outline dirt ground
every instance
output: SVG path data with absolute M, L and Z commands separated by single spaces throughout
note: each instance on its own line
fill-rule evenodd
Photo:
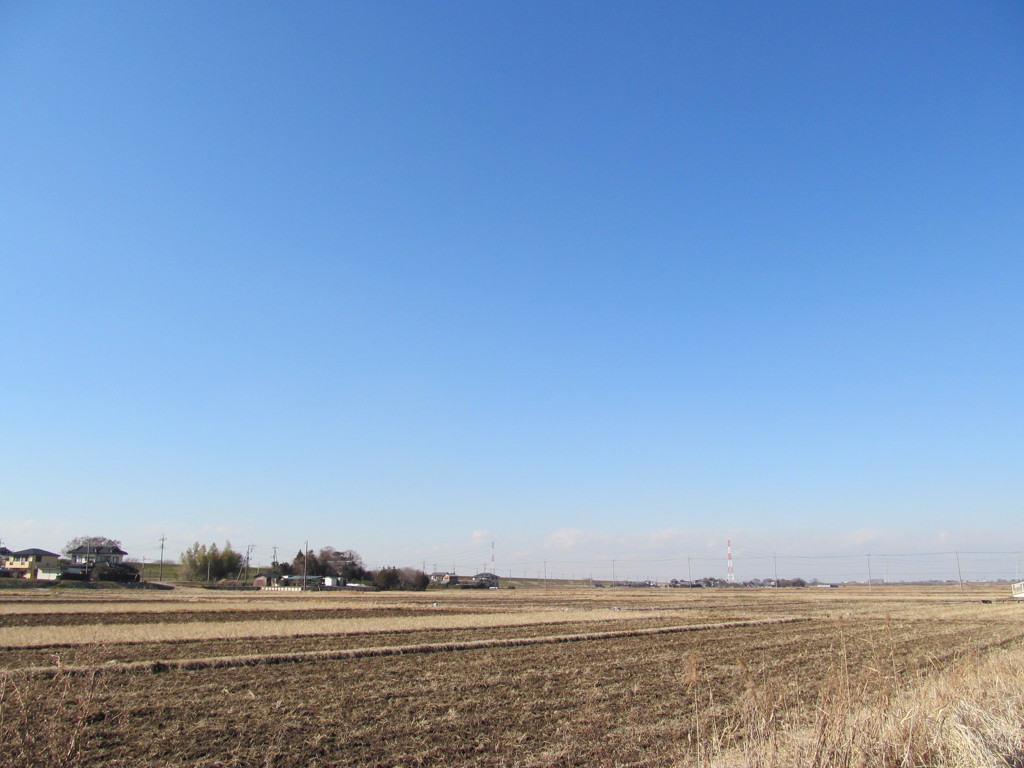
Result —
M 693 590 L 613 590 L 520 594 L 431 593 L 401 596 L 342 595 L 336 598 L 299 595 L 284 607 L 279 600 L 233 598 L 196 607 L 193 594 L 158 603 L 104 597 L 91 612 L 80 603 L 47 602 L 47 595 L 0 602 L 0 645 L 3 627 L 32 627 L 50 641 L 39 647 L 0 647 L 1 764 L 60 766 L 656 766 L 697 764 L 701 755 L 738 746 L 744 738 L 744 712 L 756 706 L 794 723 L 839 683 L 852 697 L 905 687 L 998 648 L 1024 648 L 1023 607 L 1006 600 L 999 587 L 962 591 L 908 588 L 880 590 Z M 147 642 L 146 633 L 161 623 L 242 621 L 302 622 L 304 636 L 207 639 L 176 642 Z M 436 644 L 434 652 L 342 659 L 255 664 L 267 654 Z M 801 619 L 793 623 L 567 641 L 573 635 L 773 618 Z M 251 664 L 149 673 L 118 671 L 121 662 L 250 657 Z M 380 618 L 380 628 L 372 632 L 308 634 L 309 623 L 340 615 Z M 526 611 L 565 614 L 565 619 L 536 624 L 480 627 L 460 626 L 478 612 L 513 617 Z M 129 641 L 71 645 L 78 627 L 106 623 L 138 627 Z M 527 646 L 446 650 L 453 641 L 517 638 L 560 637 L 560 641 Z M 445 626 L 421 631 L 392 631 L 386 626 L 390 618 L 434 613 L 444 616 Z M 598 607 L 618 612 L 613 620 L 576 622 L 573 613 Z M 26 671 L 55 665 L 80 667 L 75 673 Z

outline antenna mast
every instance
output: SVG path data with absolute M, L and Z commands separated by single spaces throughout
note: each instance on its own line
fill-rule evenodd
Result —
M 727 542 L 727 582 L 731 584 L 735 583 L 735 578 L 731 545 L 731 538 Z

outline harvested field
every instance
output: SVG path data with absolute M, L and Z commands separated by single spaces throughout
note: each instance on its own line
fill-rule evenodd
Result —
M 176 659 L 198 659 L 225 656 L 296 653 L 339 649 L 478 641 L 505 638 L 521 638 L 580 633 L 588 628 L 574 621 L 552 623 L 469 628 L 450 628 L 439 630 L 400 631 L 394 630 L 371 633 L 297 635 L 289 637 L 267 637 L 194 641 L 174 641 L 65 645 L 53 644 L 5 649 L 0 657 L 0 669 L 15 669 L 59 663 L 70 666 Z M 601 631 L 626 631 L 677 625 L 678 619 L 656 618 L 600 622 Z
M 321 608 L 309 610 L 277 610 L 273 609 L 164 611 L 154 612 L 139 612 L 111 611 L 100 613 L 78 611 L 69 613 L 41 612 L 9 613 L 0 615 L 0 628 L 20 626 L 85 626 L 95 624 L 110 625 L 175 624 L 213 622 L 240 622 L 255 621 L 264 622 L 329 619 L 341 616 L 345 618 L 371 618 L 376 619 L 397 616 L 421 616 L 442 614 L 453 615 L 474 615 L 474 611 L 442 608 L 404 609 Z
M 1 760 L 20 765 L 195 766 L 529 766 L 1014 765 L 1024 754 L 1018 733 L 1023 707 L 1024 607 L 1004 600 L 1000 589 L 971 591 L 905 588 L 881 590 L 714 591 L 618 590 L 545 593 L 294 596 L 289 602 L 257 596 L 206 601 L 199 611 L 188 594 L 158 601 L 104 600 L 58 603 L 21 596 L 0 606 L 0 722 Z M 109 615 L 109 643 L 95 634 Z M 185 627 L 186 637 L 167 637 L 172 627 Z
M 62 645 L 108 644 L 129 644 L 142 641 L 176 641 L 238 638 L 288 637 L 323 634 L 369 634 L 374 632 L 473 628 L 493 626 L 537 625 L 564 621 L 566 617 L 562 612 L 543 611 L 504 614 L 488 613 L 454 616 L 450 614 L 394 616 L 369 618 L 361 617 L 324 617 L 318 620 L 264 621 L 206 621 L 183 623 L 168 622 L 142 625 L 121 624 L 110 626 L 103 624 L 78 625 L 63 635 Z M 27 647 L 52 645 L 52 634 L 46 631 L 47 625 L 0 628 L 0 647 Z M 619 614 L 606 610 L 572 611 L 572 621 L 579 623 L 596 623 L 617 618 Z

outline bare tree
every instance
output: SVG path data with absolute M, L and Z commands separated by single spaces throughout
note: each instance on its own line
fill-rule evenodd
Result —
M 112 547 L 121 548 L 121 541 L 99 536 L 80 536 L 69 540 L 62 550 L 62 554 L 69 555 L 72 551 L 82 547 L 93 549 L 101 547 Z

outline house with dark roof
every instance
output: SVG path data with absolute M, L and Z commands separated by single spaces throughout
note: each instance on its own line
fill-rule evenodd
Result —
M 499 578 L 495 573 L 483 572 L 477 574 L 472 577 L 471 582 L 473 585 L 484 588 L 498 588 L 499 584 Z
M 67 552 L 73 563 L 80 564 L 86 563 L 91 564 L 103 563 L 120 564 L 128 553 L 118 547 L 114 546 L 80 546 L 75 549 Z
M 39 568 L 58 568 L 59 554 L 35 548 L 12 552 L 5 567 L 16 577 L 32 579 L 37 578 Z

